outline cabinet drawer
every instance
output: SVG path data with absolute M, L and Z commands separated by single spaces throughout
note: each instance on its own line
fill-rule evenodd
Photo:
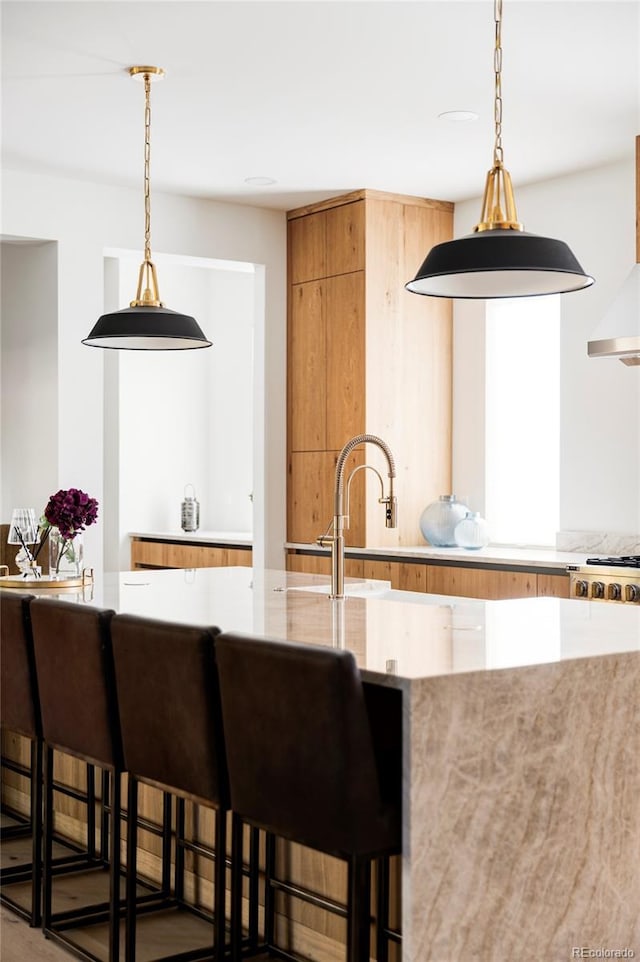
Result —
M 231 566 L 252 566 L 252 550 L 248 548 L 207 546 L 168 542 L 146 541 L 133 539 L 131 546 L 131 569 L 148 567 L 171 568 L 189 568 Z
M 427 589 L 429 593 L 493 600 L 501 599 L 533 597 L 537 595 L 537 577 L 535 573 L 510 571 L 487 570 L 452 566 L 441 566 L 429 565 L 427 575 Z
M 289 283 L 294 284 L 364 269 L 365 257 L 365 226 L 364 201 L 358 200 L 353 202 L 314 212 L 290 220 L 288 226 L 289 270 Z

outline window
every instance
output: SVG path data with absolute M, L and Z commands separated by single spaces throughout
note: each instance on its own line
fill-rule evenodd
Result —
M 547 296 L 486 301 L 486 517 L 489 524 L 492 543 L 554 546 L 559 523 L 560 385 L 560 296 Z

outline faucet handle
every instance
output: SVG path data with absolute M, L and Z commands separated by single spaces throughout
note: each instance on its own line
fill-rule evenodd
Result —
M 386 505 L 385 512 L 385 524 L 387 528 L 397 528 L 397 498 L 392 495 L 380 498 L 379 503 Z
M 322 547 L 330 547 L 335 540 L 334 523 L 334 518 L 329 523 L 324 533 L 317 537 L 315 541 L 316 544 Z

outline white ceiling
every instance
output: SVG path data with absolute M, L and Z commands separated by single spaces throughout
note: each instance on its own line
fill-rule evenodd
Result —
M 2 145 L 4 165 L 120 184 L 142 185 L 143 87 L 130 79 L 126 68 L 137 63 L 164 66 L 167 78 L 152 87 L 152 188 L 283 209 L 364 187 L 455 201 L 480 195 L 492 159 L 494 0 L 283 0 L 167 0 L 80 2 L 12 0 L 2 3 Z M 630 156 L 640 127 L 640 0 L 504 0 L 502 35 L 505 163 L 516 186 Z M 474 123 L 450 124 L 437 119 L 438 112 L 467 108 L 480 114 Z M 270 187 L 247 186 L 244 179 L 266 175 L 278 181 Z

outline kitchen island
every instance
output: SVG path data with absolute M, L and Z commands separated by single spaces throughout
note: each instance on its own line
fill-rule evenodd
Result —
M 343 602 L 329 600 L 327 577 L 243 568 L 127 572 L 102 576 L 78 600 L 130 613 L 315 644 L 344 646 L 354 651 L 365 681 L 401 689 L 403 701 L 403 761 L 402 958 L 407 962 L 519 962 L 526 959 L 563 962 L 581 947 L 640 951 L 640 608 L 547 598 L 489 602 L 392 590 L 386 582 L 350 582 Z M 318 959 L 335 959 L 328 938 L 316 950 Z

